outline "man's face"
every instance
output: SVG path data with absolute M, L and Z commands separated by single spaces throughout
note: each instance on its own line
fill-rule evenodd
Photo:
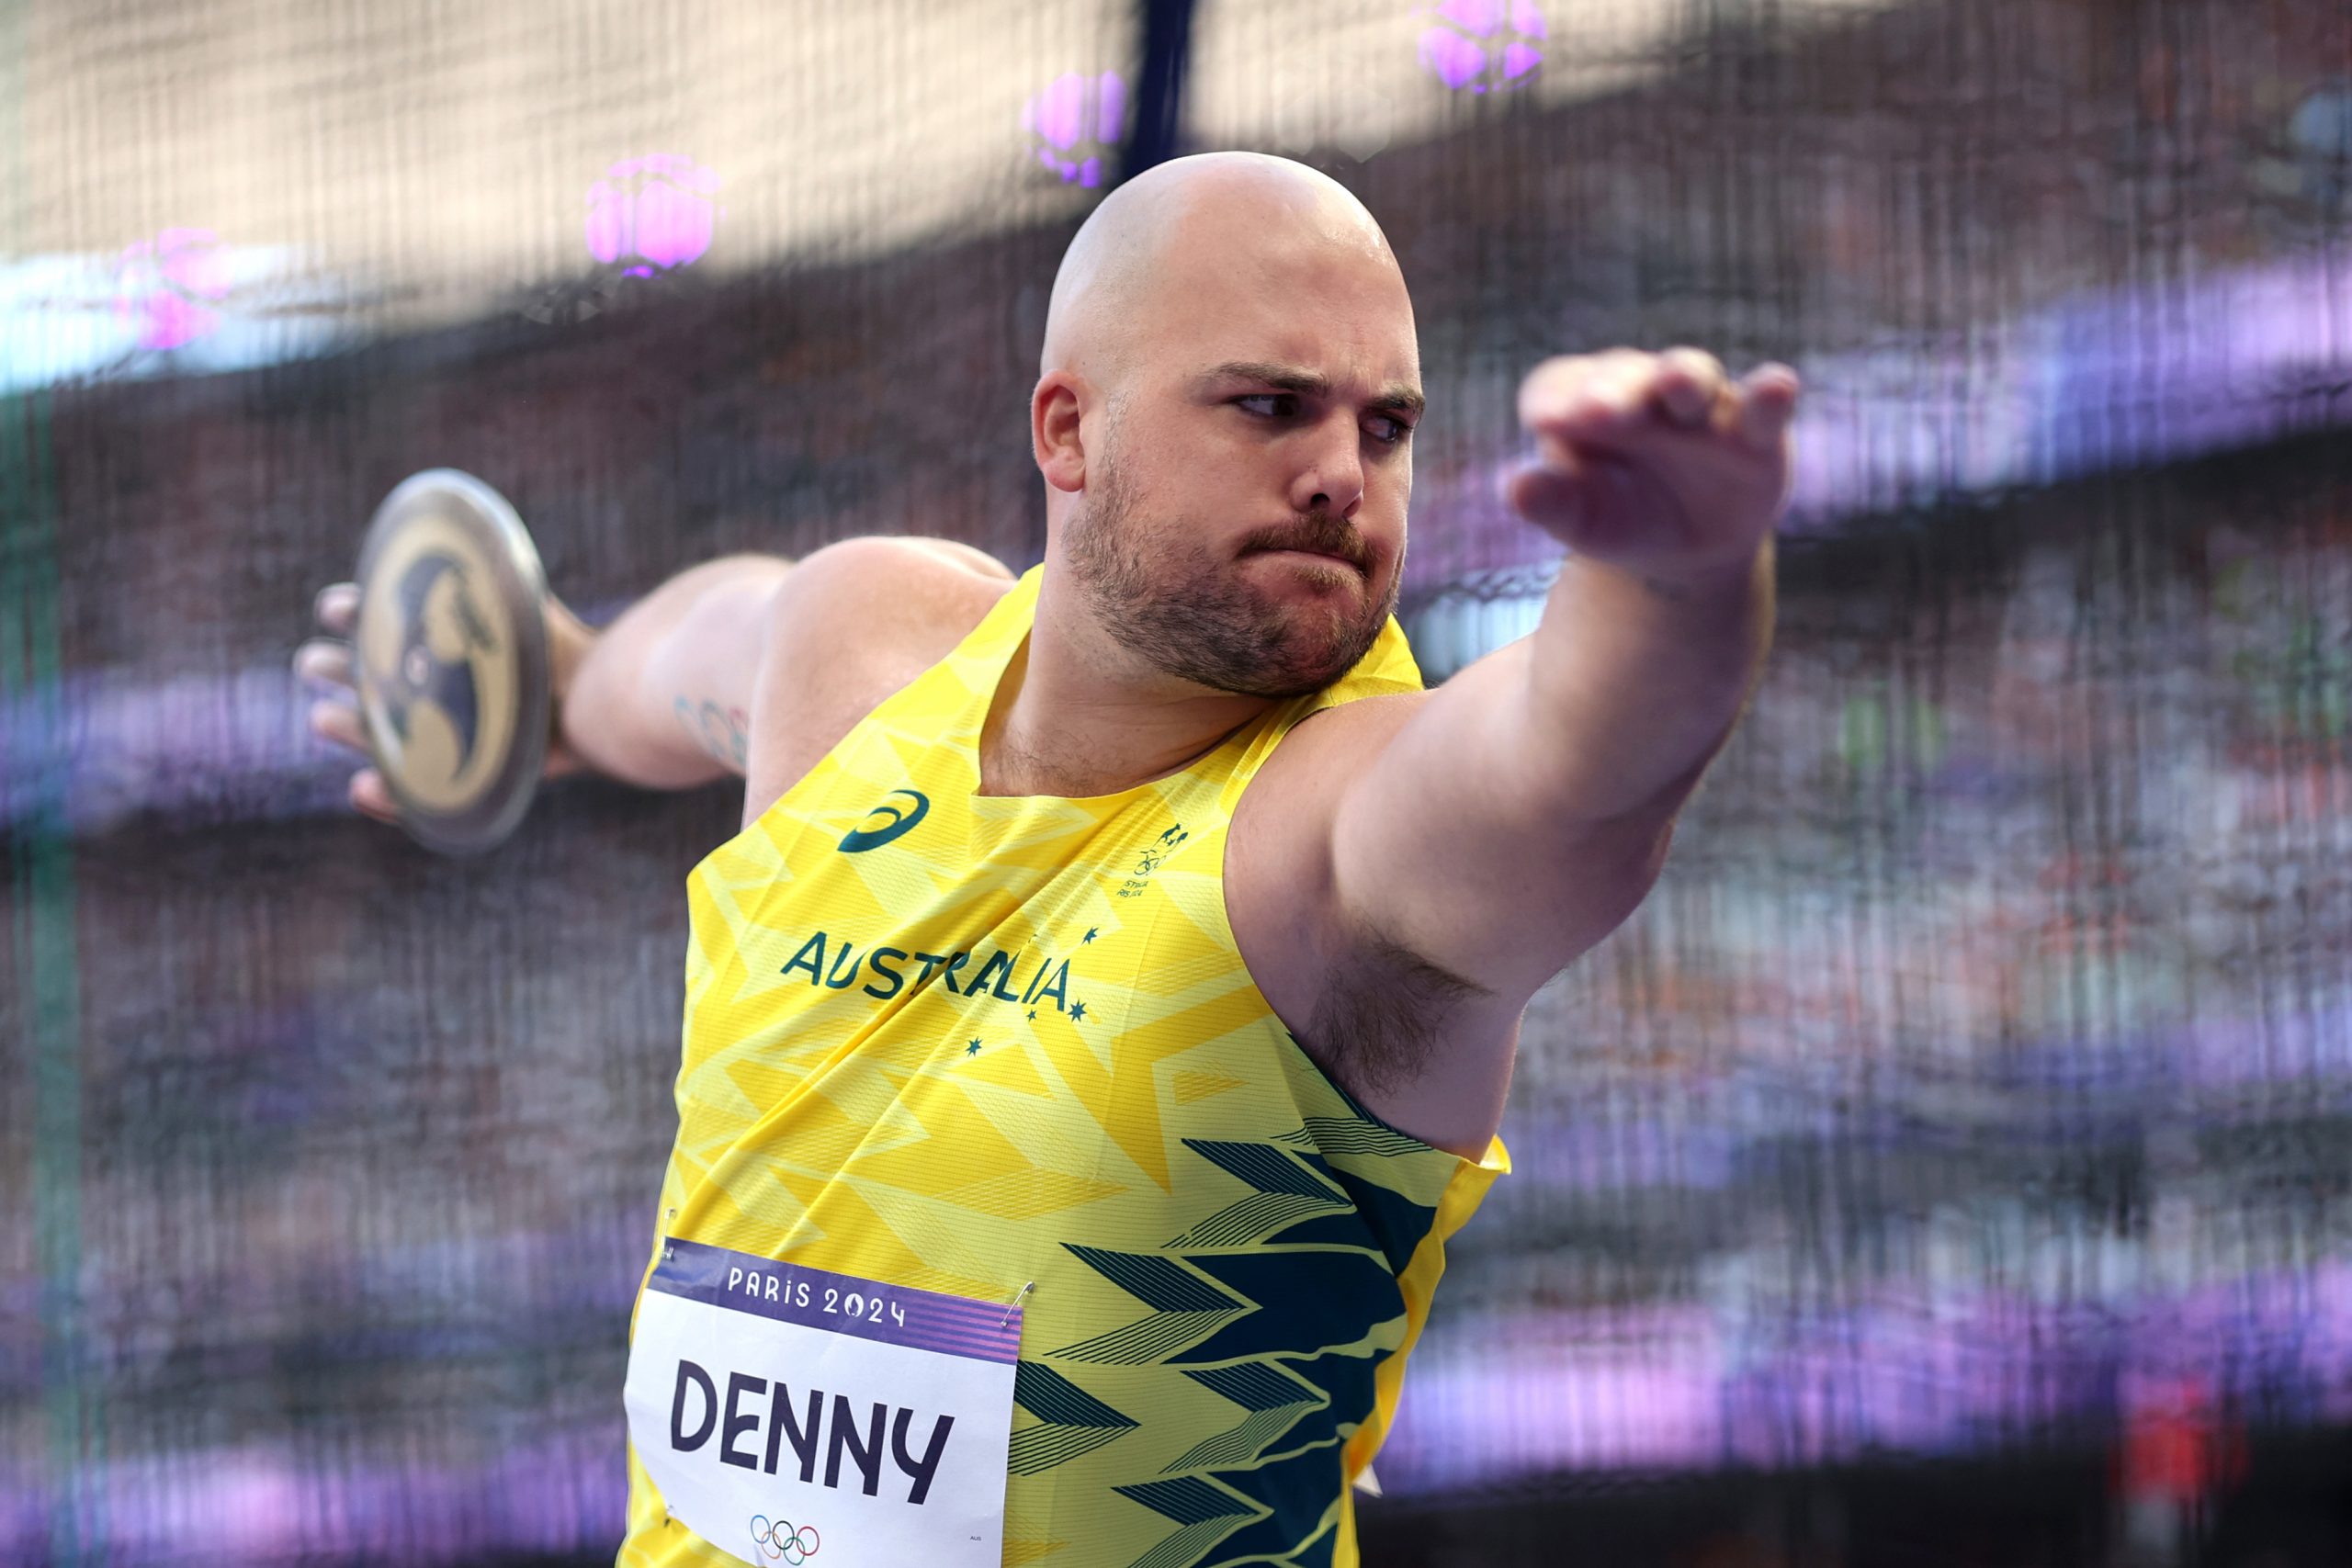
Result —
M 1194 256 L 1180 246 L 1136 325 L 1132 359 L 1107 407 L 1089 421 L 1086 494 L 1069 520 L 1068 557 L 1075 581 L 1101 625 L 1162 671 L 1212 689 L 1280 698 L 1326 687 L 1365 654 L 1394 608 L 1400 581 L 1410 479 L 1409 436 L 1419 413 L 1418 355 L 1408 299 L 1392 261 L 1359 249 L 1300 243 Z

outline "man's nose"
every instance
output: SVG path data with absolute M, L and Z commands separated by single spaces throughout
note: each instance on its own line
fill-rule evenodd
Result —
M 1305 450 L 1306 460 L 1292 482 L 1290 500 L 1294 509 L 1299 512 L 1322 510 L 1351 519 L 1362 502 L 1363 491 L 1363 468 L 1361 448 L 1362 436 L 1352 421 L 1334 419 L 1317 428 Z

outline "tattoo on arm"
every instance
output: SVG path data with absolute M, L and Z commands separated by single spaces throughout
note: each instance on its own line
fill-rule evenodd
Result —
M 682 727 L 695 742 L 716 760 L 740 773 L 747 769 L 748 745 L 748 716 L 741 708 L 727 707 L 707 700 L 697 704 L 682 694 L 675 699 L 673 710 Z
M 1687 586 L 1647 575 L 1641 577 L 1642 583 L 1654 597 L 1675 603 L 1688 602 L 1693 595 Z

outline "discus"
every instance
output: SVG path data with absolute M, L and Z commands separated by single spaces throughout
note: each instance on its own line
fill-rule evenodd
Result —
M 366 535 L 356 578 L 361 598 L 353 637 L 356 686 L 372 755 L 408 832 L 428 849 L 452 855 L 483 852 L 504 840 L 523 818 L 544 769 L 550 731 L 551 686 L 544 573 L 536 547 L 511 503 L 483 481 L 454 469 L 433 469 L 404 479 L 378 508 Z

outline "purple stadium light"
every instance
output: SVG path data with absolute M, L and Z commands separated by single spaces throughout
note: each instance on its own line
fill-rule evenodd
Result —
M 586 240 L 589 252 L 602 264 L 623 264 L 624 276 L 644 277 L 689 264 L 708 251 L 718 210 L 713 199 L 720 182 L 717 173 L 680 154 L 654 154 L 617 162 L 588 190 Z
M 1064 182 L 1091 188 L 1102 184 L 1105 155 L 1116 146 L 1124 119 L 1127 86 L 1116 73 L 1105 72 L 1095 77 L 1069 72 L 1057 78 L 1025 102 L 1021 118 L 1038 163 Z
M 211 230 L 172 227 L 126 247 L 117 261 L 117 315 L 134 329 L 140 348 L 169 351 L 208 334 L 219 324 L 219 313 L 211 307 L 227 297 L 231 285 L 227 254 Z
M 1538 42 L 1547 37 L 1547 25 L 1533 0 L 1442 0 L 1435 8 L 1438 22 L 1422 31 L 1418 45 L 1422 63 L 1450 89 L 1476 94 L 1522 85 L 1530 79 L 1544 57 Z

